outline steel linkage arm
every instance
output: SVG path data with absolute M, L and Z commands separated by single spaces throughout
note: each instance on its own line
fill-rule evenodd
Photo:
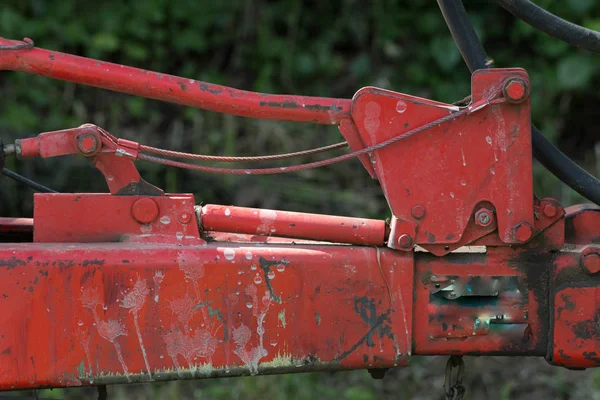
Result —
M 207 110 L 255 118 L 338 125 L 343 118 L 349 117 L 351 100 L 291 95 L 275 95 L 241 90 L 191 79 L 111 63 L 34 47 L 32 41 L 25 42 L 31 44 L 23 46 L 24 42 L 5 39 L 0 36 L 0 45 L 9 49 L 0 49 L 0 70 L 8 70 L 19 71 L 106 89 L 138 96 L 170 102 Z

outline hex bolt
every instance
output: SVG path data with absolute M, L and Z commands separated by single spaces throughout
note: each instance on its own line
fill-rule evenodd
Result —
M 98 149 L 98 140 L 95 134 L 83 134 L 78 136 L 77 145 L 78 149 L 82 154 L 89 155 L 95 153 Z
M 158 217 L 159 211 L 159 207 L 155 200 L 148 198 L 142 198 L 135 201 L 132 206 L 131 211 L 132 216 L 138 223 L 143 224 L 148 224 L 154 221 Z
M 594 275 L 600 272 L 600 254 L 597 250 L 593 252 L 590 252 L 586 254 L 584 253 L 582 256 L 581 262 L 582 266 L 586 272 L 591 275 Z
M 546 217 L 551 218 L 555 217 L 557 215 L 558 211 L 556 205 L 550 203 L 543 205 L 543 212 Z
M 513 229 L 515 237 L 516 240 L 520 242 L 526 242 L 532 237 L 533 231 L 532 227 L 527 223 L 526 222 L 522 222 L 518 224 L 513 228 Z
M 503 89 L 504 95 L 507 101 L 514 104 L 520 103 L 526 100 L 528 93 L 528 87 L 526 83 L 523 79 L 517 78 L 513 78 L 508 81 L 505 85 Z
M 401 248 L 407 249 L 411 247 L 413 242 L 413 240 L 410 235 L 406 234 L 402 234 L 398 239 L 398 243 Z
M 421 219 L 425 216 L 426 212 L 426 210 L 424 206 L 420 205 L 415 205 L 411 210 L 411 215 L 416 219 Z
M 480 208 L 475 214 L 475 223 L 478 225 L 482 227 L 486 227 L 491 225 L 493 221 L 493 211 L 487 208 Z

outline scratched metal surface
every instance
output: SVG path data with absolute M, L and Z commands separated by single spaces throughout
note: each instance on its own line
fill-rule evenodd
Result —
M 81 246 L 70 244 L 0 245 L 0 300 L 3 304 L 0 327 L 0 388 L 4 389 L 160 380 L 350 368 L 362 366 L 387 367 L 407 364 L 411 354 L 412 289 L 413 271 L 412 256 L 382 249 L 341 246 L 314 246 L 226 244 L 214 243 L 204 246 L 146 245 L 92 244 Z M 26 249 L 27 257 L 14 256 Z

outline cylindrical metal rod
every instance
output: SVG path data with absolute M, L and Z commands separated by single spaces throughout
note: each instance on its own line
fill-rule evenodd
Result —
M 385 243 L 386 229 L 385 221 L 379 220 L 282 211 L 217 205 L 206 205 L 197 213 L 203 231 L 211 231 L 237 233 L 241 234 L 274 236 L 340 243 L 375 246 L 381 246 Z
M 11 233 L 20 232 L 33 232 L 33 218 L 10 218 L 0 217 L 0 232 L 7 232 Z
M 106 89 L 212 111 L 254 118 L 338 125 L 342 119 L 350 117 L 351 100 L 291 95 L 276 95 L 245 91 L 186 78 L 130 67 L 33 47 L 29 49 L 13 50 L 0 50 L 0 70 L 8 70 L 19 71 Z M 20 41 L 8 40 L 0 37 L 0 46 L 18 45 Z

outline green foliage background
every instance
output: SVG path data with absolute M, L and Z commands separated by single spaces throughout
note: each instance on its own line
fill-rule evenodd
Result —
M 372 85 L 447 102 L 457 101 L 469 94 L 469 76 L 434 0 L 334 0 L 259 0 L 189 1 L 145 0 L 86 2 L 82 1 L 4 0 L 0 6 L 0 35 L 7 38 L 30 37 L 41 47 L 256 91 L 350 98 L 361 86 Z M 173 149 L 223 155 L 254 155 L 293 151 L 338 142 L 341 137 L 334 127 L 259 121 L 216 114 L 18 73 L 0 73 L 0 134 L 5 141 L 91 122 L 118 136 Z M 563 44 L 514 19 L 491 1 L 465 1 L 477 31 L 498 67 L 526 67 L 532 79 L 532 115 L 539 128 L 593 174 L 599 168 L 594 147 L 600 137 L 594 115 L 599 102 L 600 65 L 597 56 Z M 193 192 L 198 202 L 261 207 L 380 218 L 388 218 L 389 211 L 377 183 L 371 180 L 357 160 L 322 169 L 281 176 L 212 176 L 139 163 L 143 177 L 170 192 Z M 423 374 L 397 372 L 405 384 L 392 385 L 363 379 L 366 373 L 309 375 L 214 382 L 159 385 L 152 388 L 114 389 L 124 397 L 251 398 L 269 394 L 272 398 L 329 398 L 368 399 L 390 397 L 400 390 L 417 398 L 439 398 L 439 389 L 429 397 L 430 361 L 421 361 L 414 367 Z M 46 160 L 9 161 L 8 167 L 61 191 L 106 191 L 102 177 L 82 159 L 70 157 Z M 567 19 L 600 31 L 600 3 L 590 0 L 541 0 L 536 3 Z M 32 192 L 4 178 L 0 180 L 0 214 L 7 216 L 31 216 Z M 583 200 L 535 165 L 536 191 L 540 196 L 554 196 L 569 204 Z M 548 370 L 545 385 L 564 399 L 574 386 L 569 374 Z M 507 375 L 508 385 L 486 384 L 498 394 L 511 399 L 514 387 L 531 383 Z M 43 396 L 79 396 L 81 392 L 53 391 Z M 437 376 L 442 374 L 442 361 L 434 361 Z M 598 382 L 587 386 L 598 389 Z

